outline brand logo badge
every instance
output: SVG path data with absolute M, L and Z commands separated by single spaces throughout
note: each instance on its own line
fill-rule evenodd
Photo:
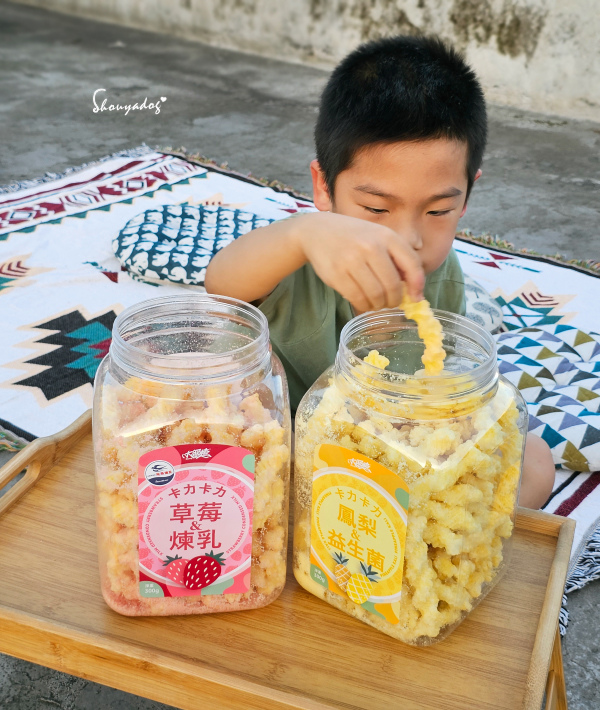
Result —
M 163 486 L 171 482 L 175 475 L 175 470 L 172 464 L 166 461 L 158 460 L 160 461 L 155 461 L 146 466 L 144 474 L 147 481 L 155 486 Z

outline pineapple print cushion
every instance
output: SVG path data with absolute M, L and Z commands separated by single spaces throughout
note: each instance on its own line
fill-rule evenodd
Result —
M 241 235 L 259 227 L 268 225 L 274 220 L 232 207 L 185 204 L 159 206 L 148 210 L 130 220 L 112 242 L 113 251 L 124 267 L 142 280 L 152 282 L 168 281 L 188 285 L 203 285 L 207 266 L 214 254 Z

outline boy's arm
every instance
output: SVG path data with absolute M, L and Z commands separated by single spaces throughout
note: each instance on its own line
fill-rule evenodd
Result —
M 233 297 L 248 302 L 259 300 L 267 296 L 281 280 L 301 267 L 306 261 L 291 224 L 295 218 L 288 218 L 254 230 L 243 235 L 214 255 L 206 271 L 205 284 L 207 292 Z
M 309 262 L 322 281 L 337 291 L 353 305 L 355 311 L 360 312 L 398 306 L 403 296 L 403 280 L 410 294 L 415 300 L 422 296 L 425 278 L 418 255 L 399 235 L 389 228 L 364 220 L 328 212 L 316 212 L 303 214 L 276 222 L 243 235 L 215 255 L 208 266 L 205 281 L 206 291 L 237 298 L 248 302 L 263 299 L 287 276 Z
M 526 438 L 521 485 L 519 496 L 519 505 L 538 510 L 548 499 L 553 489 L 555 478 L 555 467 L 550 448 L 544 440 L 534 434 L 528 433 Z

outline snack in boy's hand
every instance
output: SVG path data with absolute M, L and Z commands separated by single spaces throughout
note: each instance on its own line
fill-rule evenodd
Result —
M 425 375 L 437 375 L 441 373 L 446 354 L 443 348 L 443 336 L 441 323 L 435 318 L 427 300 L 423 299 L 416 302 L 405 296 L 400 306 L 408 318 L 415 321 L 418 327 L 418 335 L 424 341 L 425 351 L 422 357 Z
M 441 323 L 435 317 L 428 303 L 425 299 L 415 302 L 405 295 L 400 307 L 408 318 L 415 321 L 418 327 L 418 336 L 423 340 L 425 348 L 422 358 L 422 362 L 424 366 L 423 375 L 437 375 L 441 373 L 446 355 L 443 345 L 443 335 Z M 373 349 L 363 361 L 384 370 L 389 364 L 390 360 Z

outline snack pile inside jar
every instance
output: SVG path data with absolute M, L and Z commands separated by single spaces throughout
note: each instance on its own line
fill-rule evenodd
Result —
M 488 359 L 489 383 L 475 382 L 477 376 L 444 370 L 443 328 L 425 301 L 413 303 L 405 299 L 401 307 L 407 318 L 416 321 L 425 348 L 422 359 L 423 369 L 406 378 L 387 371 L 390 360 L 374 348 L 347 368 L 339 365 L 342 349 L 338 355 L 338 363 L 317 382 L 301 404 L 296 420 L 294 573 L 303 587 L 349 614 L 411 645 L 426 645 L 442 639 L 456 627 L 493 586 L 506 562 L 520 478 L 525 428 L 524 403 L 512 385 L 498 377 L 494 349 Z M 453 315 L 447 324 L 458 332 L 470 332 L 467 319 Z M 454 361 L 463 356 L 457 345 Z M 365 352 L 367 337 L 358 352 Z
M 223 611 L 266 604 L 280 592 L 285 582 L 287 508 L 285 503 L 290 452 L 284 427 L 263 404 L 258 394 L 232 396 L 230 387 L 216 387 L 211 389 L 174 387 L 131 378 L 123 385 L 106 380 L 103 390 L 102 432 L 97 442 L 97 452 L 100 463 L 97 476 L 98 504 L 98 522 L 101 550 L 106 558 L 106 575 L 103 580 L 104 591 L 121 613 L 158 615 Z M 169 590 L 174 596 L 162 598 L 145 598 L 140 595 L 138 563 L 151 556 L 140 549 L 138 519 L 146 512 L 142 504 L 138 510 L 138 471 L 140 458 L 155 450 L 191 444 L 201 451 L 211 444 L 241 447 L 255 455 L 251 550 L 240 551 L 251 554 L 250 585 L 246 592 L 188 596 L 190 589 L 199 589 L 184 574 L 193 559 L 206 573 L 206 580 L 213 583 L 227 570 L 227 563 L 210 544 L 198 547 L 199 529 L 189 541 L 196 547 L 186 546 L 184 538 L 175 539 L 159 565 L 158 561 L 150 568 L 174 583 Z M 172 496 L 175 519 L 172 527 L 177 535 L 179 522 L 186 522 L 184 515 L 198 512 L 183 506 L 186 479 L 181 476 L 180 496 Z M 214 483 L 203 484 L 218 492 L 222 478 L 214 476 Z M 210 521 L 210 507 L 205 507 L 205 520 Z M 222 498 L 217 492 L 212 511 Z

